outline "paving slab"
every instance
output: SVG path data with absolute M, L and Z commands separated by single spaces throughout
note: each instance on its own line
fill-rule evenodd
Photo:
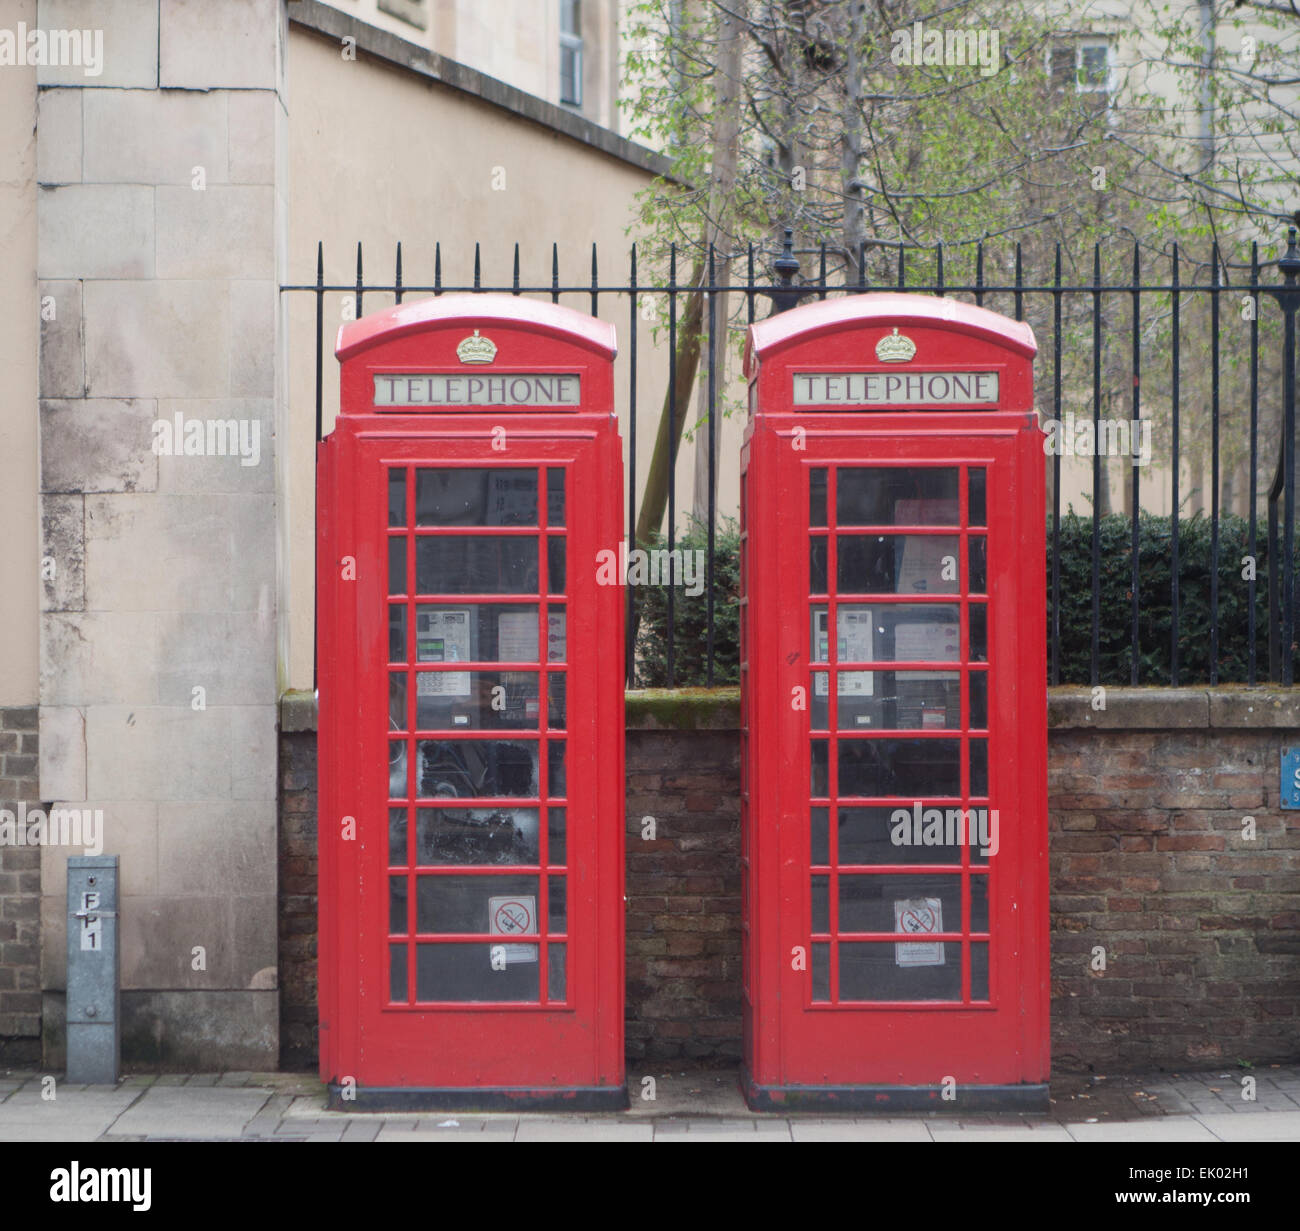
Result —
M 1217 1138 L 1224 1141 L 1300 1141 L 1300 1110 L 1295 1111 L 1275 1112 L 1264 1117 L 1241 1118 L 1230 1114 L 1209 1115 L 1197 1116 L 1198 1121 Z
M 811 1123 L 796 1119 L 790 1122 L 791 1137 L 795 1142 L 928 1141 L 932 1140 L 924 1121 L 891 1119 L 877 1121 L 859 1120 Z
M 1016 1141 L 1029 1142 L 1070 1142 L 1075 1140 L 1065 1128 L 1029 1129 L 1015 1127 L 964 1129 L 949 1131 L 939 1131 L 938 1126 L 931 1125 L 932 1139 L 937 1142 L 959 1141 L 964 1142 Z
M 379 1142 L 429 1142 L 433 1141 L 458 1142 L 514 1141 L 514 1132 L 494 1131 L 461 1134 L 447 1131 L 383 1130 L 374 1139 Z
M 562 1120 L 547 1121 L 523 1121 L 519 1125 L 513 1140 L 524 1142 L 577 1142 L 581 1141 L 598 1142 L 648 1142 L 654 1140 L 654 1126 L 650 1123 L 631 1123 L 618 1121 L 578 1123 L 567 1123 Z
M 139 1096 L 138 1101 L 117 1120 L 113 1127 L 114 1133 L 193 1138 L 238 1137 L 271 1097 L 266 1089 L 231 1089 L 208 1085 L 188 1085 L 183 1087 L 152 1087 Z
M 1074 1123 L 1064 1126 L 1075 1141 L 1155 1142 L 1187 1142 L 1220 1140 L 1195 1118 L 1187 1116 L 1170 1116 L 1152 1120 L 1086 1124 Z

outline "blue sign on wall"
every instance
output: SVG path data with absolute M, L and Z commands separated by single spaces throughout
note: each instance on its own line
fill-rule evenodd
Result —
M 1300 809 L 1300 748 L 1283 747 L 1281 751 L 1281 781 L 1280 786 L 1282 809 Z

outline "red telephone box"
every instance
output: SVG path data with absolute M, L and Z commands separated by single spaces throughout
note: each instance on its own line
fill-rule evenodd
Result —
M 320 1057 L 332 1107 L 625 1107 L 623 1057 L 623 595 L 616 586 L 597 585 L 597 553 L 617 549 L 622 531 L 621 452 L 613 396 L 614 327 L 561 306 L 486 294 L 439 297 L 402 305 L 342 326 L 335 351 L 342 365 L 340 414 L 334 432 L 318 446 L 319 906 Z
M 751 414 L 742 454 L 742 714 L 746 1097 L 755 1108 L 812 1105 L 901 1108 L 1046 1107 L 1049 1063 L 1043 439 L 1032 404 L 1033 333 L 1027 325 L 950 299 L 903 294 L 867 294 L 800 307 L 750 327 L 746 358 Z

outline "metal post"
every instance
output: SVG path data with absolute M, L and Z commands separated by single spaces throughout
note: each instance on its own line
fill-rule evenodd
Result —
M 118 931 L 118 855 L 69 856 L 66 893 L 68 903 L 66 1029 L 67 1041 L 67 1081 L 79 1084 L 116 1084 L 120 1069 L 120 989 Z

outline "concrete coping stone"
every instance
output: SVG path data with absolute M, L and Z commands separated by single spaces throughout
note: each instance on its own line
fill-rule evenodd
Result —
M 1089 687 L 1067 686 L 1048 688 L 1048 729 L 1175 730 L 1221 728 L 1300 730 L 1300 689 L 1277 686 L 1235 686 L 1174 688 L 1106 687 L 1097 695 Z M 740 690 L 733 686 L 715 688 L 639 689 L 626 692 L 626 729 L 649 731 L 733 730 L 739 727 Z M 317 723 L 316 695 L 307 691 L 287 691 L 280 699 L 280 729 L 282 733 L 315 731 Z

